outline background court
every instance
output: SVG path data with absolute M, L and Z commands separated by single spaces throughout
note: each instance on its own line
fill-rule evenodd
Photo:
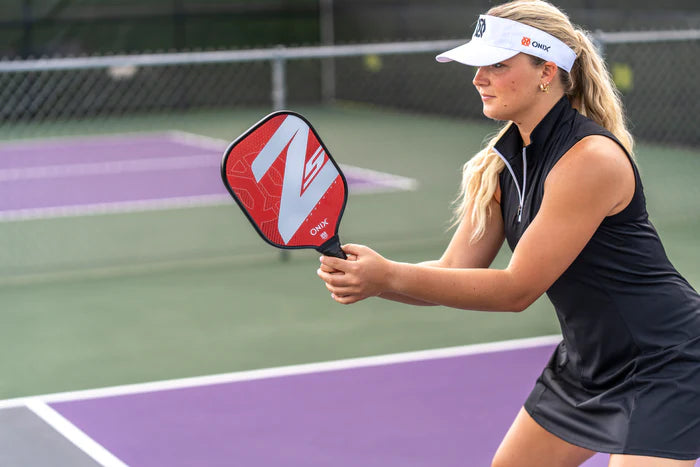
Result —
M 217 144 L 234 138 L 267 112 L 261 109 L 236 112 L 197 112 L 176 118 L 121 119 L 113 121 L 105 135 L 105 126 L 85 124 L 83 143 L 105 144 L 136 135 L 142 152 L 153 135 L 173 135 L 178 144 L 153 143 L 174 165 L 163 183 L 136 183 L 141 176 L 161 174 L 157 152 L 130 162 L 128 148 L 119 152 L 128 162 L 99 163 L 99 153 L 59 168 L 57 147 L 73 138 L 60 124 L 40 140 L 7 141 L 0 149 L 17 155 L 17 148 L 34 147 L 33 155 L 20 158 L 25 164 L 33 158 L 42 171 L 31 171 L 3 156 L 0 185 L 4 195 L 0 226 L 0 290 L 3 300 L 0 336 L 7 350 L 0 359 L 2 374 L 0 397 L 5 399 L 210 375 L 555 334 L 559 328 L 549 303 L 543 298 L 522 314 L 492 314 L 436 308 L 414 308 L 373 299 L 347 308 L 333 303 L 315 274 L 318 255 L 311 251 L 293 252 L 287 261 L 257 237 L 234 203 L 218 196 Z M 439 257 L 448 240 L 449 204 L 457 192 L 460 166 L 494 127 L 453 119 L 405 114 L 354 106 L 296 108 L 311 120 L 337 162 L 415 181 L 402 187 L 351 194 L 340 231 L 342 241 L 366 244 L 397 260 L 415 261 Z M 547 358 L 542 348 L 525 365 L 508 358 L 512 371 L 490 374 L 467 357 L 424 364 L 428 377 L 407 376 L 405 388 L 418 391 L 397 405 L 395 414 L 382 413 L 387 432 L 355 439 L 361 444 L 383 436 L 408 438 L 416 429 L 393 431 L 411 421 L 397 416 L 428 403 L 452 403 L 449 409 L 425 409 L 431 423 L 419 430 L 426 456 L 444 455 L 445 464 L 473 452 L 466 444 L 490 414 L 500 413 L 478 455 L 489 456 Z M 696 288 L 700 281 L 700 250 L 697 243 L 700 191 L 695 181 L 700 159 L 693 150 L 640 144 L 637 151 L 651 217 L 665 242 L 671 260 Z M 383 411 L 392 397 L 367 391 L 366 381 L 388 381 L 394 366 L 278 379 L 304 389 L 334 382 L 334 378 L 350 375 L 344 387 L 354 387 L 340 398 L 306 400 L 314 428 L 327 433 L 331 416 L 335 429 L 341 430 L 343 417 L 361 415 L 347 407 L 375 406 Z M 243 407 L 268 430 L 277 423 L 269 410 L 287 415 L 290 426 L 300 427 L 302 412 L 297 405 L 255 401 L 238 407 L 247 388 L 274 380 L 231 384 L 219 406 L 201 408 L 195 399 L 171 399 L 152 392 L 147 405 L 128 410 L 175 406 L 194 417 L 207 433 L 202 442 L 210 446 L 230 431 L 208 432 L 217 423 L 231 423 L 225 414 Z M 106 415 L 90 422 L 90 431 L 130 434 L 141 421 L 114 422 L 102 399 L 47 404 L 70 417 L 82 410 Z M 26 419 L 32 436 L 55 436 L 26 409 L 14 407 L 2 411 L 3 426 Z M 167 202 L 153 203 L 153 191 L 203 183 L 204 192 L 190 190 Z M 92 191 L 105 196 L 113 183 L 122 204 L 116 208 L 103 200 L 91 201 Z M 451 449 L 432 451 L 427 446 L 444 437 L 444 429 L 453 435 Z M 291 451 L 311 455 L 302 429 Z M 93 207 L 76 208 L 76 200 L 60 200 L 69 188 L 78 193 L 77 200 Z M 496 390 L 505 384 L 513 390 L 499 404 Z M 250 436 L 255 424 L 237 427 L 236 436 Z M 335 445 L 328 453 L 345 459 L 343 446 Z M 502 251 L 494 266 L 505 265 L 510 253 Z M 120 399 L 127 406 L 140 397 L 126 395 Z M 506 384 L 500 377 L 517 376 L 518 384 Z M 172 426 L 171 412 L 164 408 L 165 425 Z M 440 372 L 446 362 L 464 365 Z M 423 397 L 428 390 L 444 402 Z M 195 421 L 183 423 L 185 437 Z M 31 195 L 16 190 L 29 183 Z M 483 392 L 495 397 L 479 404 Z M 112 172 L 128 177 L 115 183 Z M 157 430 L 141 437 L 150 440 Z

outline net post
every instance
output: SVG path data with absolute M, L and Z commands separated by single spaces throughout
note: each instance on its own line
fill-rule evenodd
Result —
M 321 60 L 321 89 L 323 102 L 326 104 L 332 104 L 335 99 L 335 59 L 332 57 L 328 57 Z M 334 27 L 333 4 L 333 0 L 320 0 L 320 20 L 321 44 L 325 46 L 332 46 L 334 43 Z
M 282 44 L 276 47 L 276 51 L 279 52 L 271 61 L 272 75 L 272 90 L 271 94 L 273 107 L 275 111 L 284 109 L 286 106 L 286 59 L 283 54 L 285 48 Z M 281 262 L 285 262 L 289 261 L 290 257 L 289 251 L 281 248 L 279 256 Z
M 286 59 L 283 54 L 285 47 L 280 45 L 276 49 L 279 53 L 271 60 L 272 70 L 272 98 L 273 110 L 283 110 L 286 106 Z

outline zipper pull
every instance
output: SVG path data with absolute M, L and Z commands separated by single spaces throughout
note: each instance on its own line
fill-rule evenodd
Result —
M 519 224 L 521 222 L 522 208 L 523 208 L 522 205 L 519 205 L 518 212 L 518 220 Z

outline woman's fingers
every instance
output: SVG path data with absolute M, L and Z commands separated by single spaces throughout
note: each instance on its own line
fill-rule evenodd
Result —
M 366 297 L 361 292 L 358 287 L 351 283 L 347 283 L 341 280 L 335 280 L 339 278 L 332 277 L 323 284 L 331 294 L 332 298 L 340 303 L 346 304 L 353 303 Z M 334 274 L 328 274 L 331 276 Z
M 318 276 L 325 282 L 325 286 L 331 293 L 331 297 L 337 302 L 343 304 L 350 304 L 364 299 L 368 296 L 363 293 L 361 285 L 362 279 L 361 269 L 358 263 L 359 257 L 363 252 L 368 253 L 372 251 L 363 246 L 350 244 L 342 247 L 348 258 L 344 260 L 339 258 L 327 256 L 321 256 L 320 260 L 321 264 L 317 271 Z
M 342 274 L 342 271 L 339 271 L 328 266 L 324 264 L 321 264 L 320 266 L 320 270 L 327 273 L 331 274 L 336 273 Z
M 317 270 L 318 275 L 325 283 L 334 287 L 346 287 L 350 286 L 355 285 L 356 281 L 353 277 L 341 272 L 329 272 L 325 270 L 322 267 Z
M 346 253 L 347 259 L 344 260 L 340 258 L 329 256 L 321 256 L 320 260 L 322 264 L 328 267 L 336 270 L 345 272 L 350 266 L 353 262 L 357 261 L 359 255 L 359 251 L 358 246 L 354 245 L 349 245 L 351 251 L 345 250 L 345 245 L 343 248 Z
M 330 273 L 343 273 L 343 271 L 341 271 L 332 267 L 327 264 L 324 264 L 323 260 L 323 256 L 319 259 L 321 260 L 321 264 L 320 269 L 325 272 Z M 347 255 L 347 261 L 354 261 L 358 260 L 356 255 L 349 254 L 351 255 Z
M 352 244 L 347 244 L 342 246 L 343 251 L 345 252 L 347 256 L 353 255 L 355 256 L 359 256 L 366 247 L 362 245 Z
M 359 301 L 363 299 L 365 297 L 353 295 L 343 296 L 338 296 L 334 294 L 331 294 L 332 298 L 337 302 L 342 304 L 347 305 L 358 302 Z
M 360 292 L 354 286 L 348 285 L 336 285 L 325 283 L 326 288 L 331 292 L 340 295 L 347 295 Z

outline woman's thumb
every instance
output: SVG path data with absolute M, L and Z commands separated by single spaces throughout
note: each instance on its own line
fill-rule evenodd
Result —
M 362 251 L 364 247 L 361 245 L 351 244 L 347 244 L 342 246 L 343 251 L 347 254 L 345 255 L 350 255 L 359 256 Z

